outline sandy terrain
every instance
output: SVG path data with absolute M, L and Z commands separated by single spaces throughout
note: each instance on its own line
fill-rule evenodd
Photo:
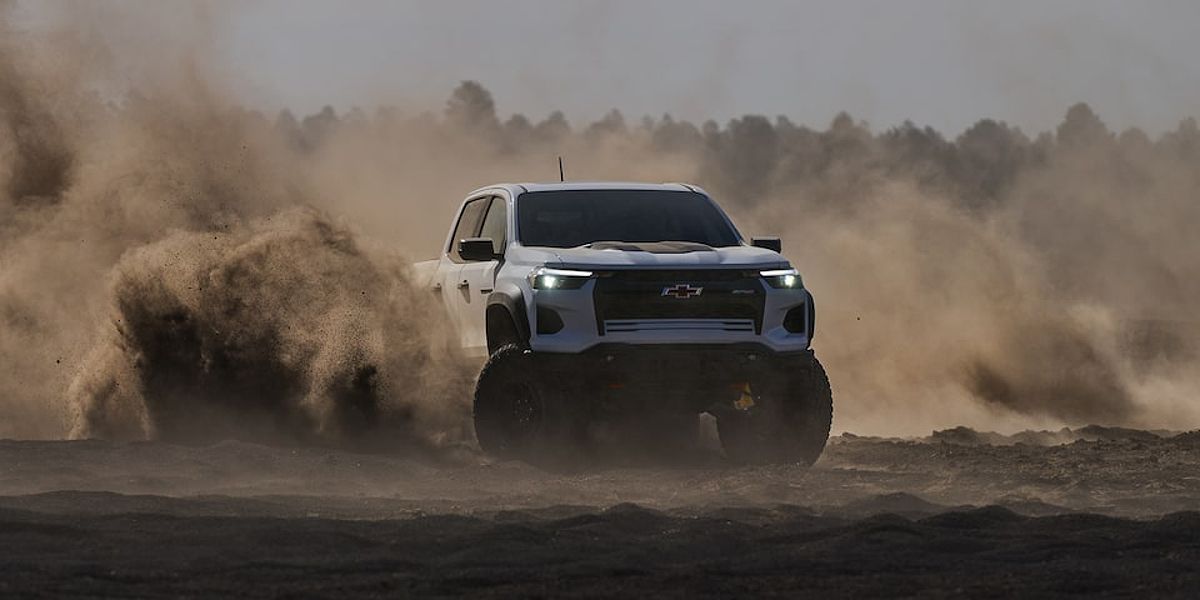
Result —
M 1200 435 L 1091 428 L 1002 436 L 961 429 L 907 441 L 840 436 L 815 468 L 732 466 L 711 453 L 675 466 L 613 465 L 584 471 L 549 473 L 516 463 L 491 463 L 465 450 L 434 459 L 228 442 L 205 446 L 94 442 L 0 442 L 0 594 L 197 595 L 392 595 L 408 593 L 601 595 L 648 590 L 682 596 L 811 591 L 827 595 L 971 595 L 1141 593 L 1186 596 L 1200 585 L 1200 513 Z

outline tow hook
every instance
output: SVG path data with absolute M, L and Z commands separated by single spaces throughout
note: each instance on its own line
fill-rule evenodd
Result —
M 747 382 L 734 385 L 735 389 L 739 391 L 739 396 L 733 403 L 734 408 L 740 411 L 746 411 L 755 406 L 755 403 L 750 384 Z

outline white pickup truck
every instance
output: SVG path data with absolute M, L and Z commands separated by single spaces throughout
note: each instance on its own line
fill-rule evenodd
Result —
M 829 434 L 833 402 L 827 376 L 811 350 L 815 319 L 813 301 L 799 274 L 782 255 L 779 238 L 755 238 L 748 244 L 718 205 L 701 189 L 688 184 L 558 183 L 552 184 L 499 184 L 471 191 L 456 214 L 439 258 L 415 265 L 416 276 L 440 296 L 465 352 L 487 359 L 474 392 L 474 419 L 478 443 L 489 453 L 537 462 L 549 455 L 584 449 L 602 431 L 621 431 L 613 423 L 654 423 L 662 440 L 695 435 L 699 414 L 713 415 L 725 453 L 735 461 L 812 463 L 820 456 Z

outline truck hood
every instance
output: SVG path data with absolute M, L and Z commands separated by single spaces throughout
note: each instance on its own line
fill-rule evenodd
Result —
M 521 247 L 520 251 L 522 262 L 536 263 L 541 262 L 549 266 L 568 268 L 666 268 L 689 267 L 775 267 L 787 265 L 786 259 L 772 250 L 745 245 L 717 248 L 685 242 L 630 243 L 624 242 L 600 242 L 585 247 L 565 248 Z

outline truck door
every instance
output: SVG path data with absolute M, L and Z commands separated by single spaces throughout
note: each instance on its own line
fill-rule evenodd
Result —
M 486 310 L 488 297 L 494 290 L 495 276 L 500 262 L 496 260 L 483 261 L 465 262 L 460 272 L 460 285 L 465 282 L 466 286 L 462 295 L 465 308 L 464 312 L 463 347 L 470 355 L 487 356 L 486 325 Z M 491 237 L 496 254 L 503 253 L 507 243 L 507 206 L 504 197 L 492 196 L 476 237 Z
M 468 335 L 471 325 L 470 311 L 474 306 L 468 305 L 469 293 L 469 282 L 465 277 L 463 270 L 467 264 L 458 252 L 458 244 L 460 240 L 476 236 L 491 198 L 490 195 L 470 200 L 463 206 L 442 259 L 442 266 L 439 270 L 439 280 L 435 282 L 461 345 L 467 349 Z

